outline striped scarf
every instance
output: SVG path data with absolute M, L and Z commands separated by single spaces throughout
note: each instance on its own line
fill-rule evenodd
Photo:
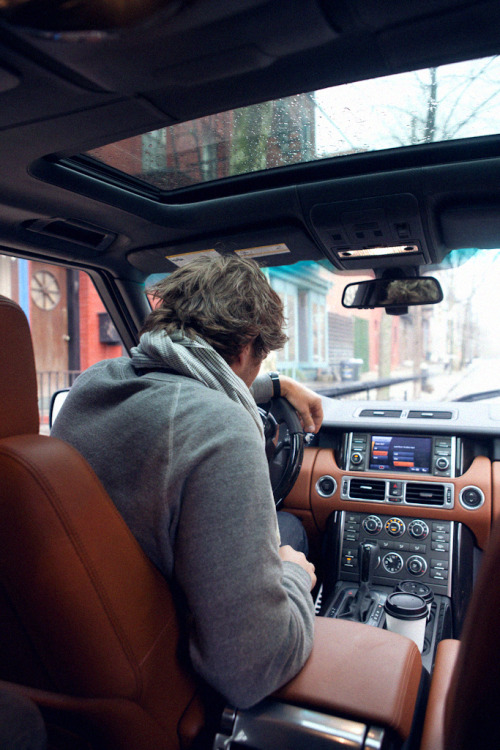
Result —
M 168 335 L 163 331 L 147 332 L 142 335 L 138 346 L 131 349 L 131 364 L 137 369 L 167 369 L 199 381 L 211 389 L 226 393 L 229 398 L 243 406 L 250 413 L 263 439 L 263 425 L 254 398 L 246 385 L 214 348 L 197 335 L 194 339 L 185 336 L 180 330 Z

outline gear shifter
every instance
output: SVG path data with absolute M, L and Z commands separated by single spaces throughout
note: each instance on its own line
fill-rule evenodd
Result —
M 368 542 L 363 542 L 359 544 L 358 553 L 358 558 L 360 574 L 360 585 L 353 604 L 353 608 L 356 620 L 360 622 L 365 622 L 368 618 L 373 601 L 370 589 L 373 579 L 374 572 L 380 561 L 380 549 L 378 543 Z
M 374 572 L 380 561 L 380 548 L 378 543 L 368 542 L 363 542 L 359 544 L 358 553 L 358 557 L 360 572 L 360 585 L 366 583 L 369 590 L 369 588 L 373 579 Z
M 357 593 L 351 600 L 346 610 L 339 617 L 349 619 L 360 622 L 365 622 L 368 620 L 373 601 L 370 589 L 373 578 L 374 572 L 380 561 L 380 548 L 377 543 L 369 542 L 361 542 L 358 547 L 359 587 Z

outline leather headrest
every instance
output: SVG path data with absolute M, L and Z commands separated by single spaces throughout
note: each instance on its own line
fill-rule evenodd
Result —
M 14 301 L 0 295 L 0 438 L 16 435 L 39 433 L 39 420 L 37 398 L 37 383 L 33 349 L 28 321 L 22 309 Z

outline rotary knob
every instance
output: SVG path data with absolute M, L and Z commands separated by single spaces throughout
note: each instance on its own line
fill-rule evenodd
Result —
M 363 459 L 363 455 L 357 452 L 355 452 L 351 454 L 351 463 L 355 465 L 358 465 L 362 463 Z
M 386 571 L 391 574 L 396 574 L 400 572 L 403 567 L 403 561 L 402 556 L 395 552 L 390 552 L 384 556 L 383 561 L 383 566 Z
M 407 570 L 413 575 L 417 576 L 421 576 L 426 572 L 427 568 L 427 564 L 425 560 L 421 557 L 417 555 L 412 555 L 414 556 L 409 557 L 406 563 Z
M 405 525 L 403 521 L 399 518 L 390 518 L 385 525 L 385 529 L 390 536 L 398 537 L 403 535 L 405 531 Z
M 429 528 L 427 524 L 423 521 L 419 520 L 412 520 L 408 527 L 408 531 L 410 535 L 414 538 L 419 540 L 424 539 L 428 536 L 429 532 Z
M 448 469 L 450 465 L 449 459 L 445 457 L 438 457 L 436 461 L 436 468 L 440 471 L 444 471 Z
M 362 525 L 365 532 L 371 535 L 375 535 L 379 533 L 382 529 L 382 521 L 378 516 L 374 515 L 370 515 L 363 520 Z

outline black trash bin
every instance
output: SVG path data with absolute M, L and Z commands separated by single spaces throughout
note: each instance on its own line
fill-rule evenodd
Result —
M 340 375 L 341 381 L 355 381 L 359 380 L 360 372 L 361 367 L 363 363 L 363 360 L 358 358 L 349 358 L 351 359 L 342 360 L 340 363 Z

